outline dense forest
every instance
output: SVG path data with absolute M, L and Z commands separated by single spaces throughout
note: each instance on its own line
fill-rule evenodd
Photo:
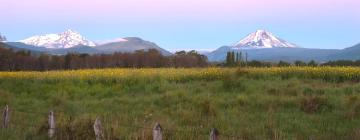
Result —
M 113 68 L 117 67 L 138 68 L 144 68 L 149 67 L 153 68 L 162 67 L 204 67 L 208 65 L 206 56 L 198 54 L 196 51 L 192 51 L 186 52 L 184 51 L 176 52 L 175 55 L 169 56 L 164 56 L 160 54 L 157 50 L 146 50 L 148 51 L 140 50 L 133 53 L 124 53 L 102 54 L 93 54 L 95 55 L 70 53 L 66 55 L 55 55 L 41 54 L 33 55 L 30 51 L 20 50 L 15 51 L 12 49 L 5 48 L 0 46 L 0 71 L 25 71 L 34 70 L 38 71 L 57 70 L 89 69 L 98 68 Z

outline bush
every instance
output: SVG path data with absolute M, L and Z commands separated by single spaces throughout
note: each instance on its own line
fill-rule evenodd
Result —
M 287 62 L 283 61 L 279 61 L 278 66 L 281 67 L 287 67 L 291 66 L 291 64 Z
M 216 116 L 216 112 L 215 108 L 211 102 L 212 101 L 207 100 L 203 100 L 205 101 L 200 102 L 199 107 L 200 105 L 200 110 L 202 115 L 209 117 L 212 116 Z
M 240 91 L 245 90 L 245 87 L 242 80 L 238 78 L 236 77 L 238 76 L 232 75 L 227 75 L 223 78 L 222 83 L 222 85 L 226 92 L 227 91 L 232 91 L 236 90 Z
M 328 110 L 332 108 L 331 106 L 328 102 L 326 98 L 321 97 L 317 96 L 308 96 L 301 100 L 300 105 L 301 110 L 309 114 L 312 114 L 317 112 L 322 111 Z
M 348 119 L 352 120 L 356 118 L 360 115 L 360 104 L 359 100 L 357 96 L 352 95 L 348 97 L 347 97 L 345 101 L 346 108 L 348 108 L 347 112 L 345 113 L 345 117 Z

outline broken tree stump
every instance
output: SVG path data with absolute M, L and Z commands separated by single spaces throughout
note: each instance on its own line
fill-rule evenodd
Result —
M 52 111 L 50 111 L 48 117 L 48 124 L 49 128 L 48 133 L 50 139 L 54 137 L 55 133 L 55 121 L 54 112 Z
M 162 140 L 162 130 L 161 125 L 157 122 L 154 127 L 153 130 L 153 140 Z
M 8 105 L 6 105 L 3 111 L 2 119 L 3 118 L 2 124 L 3 128 L 8 128 L 9 127 L 10 115 L 10 111 L 8 110 L 10 110 Z
M 93 128 L 94 126 L 94 131 L 96 138 L 96 140 L 102 140 L 103 138 L 102 125 L 100 119 L 101 118 L 96 118 L 95 123 L 94 121 L 94 125 Z

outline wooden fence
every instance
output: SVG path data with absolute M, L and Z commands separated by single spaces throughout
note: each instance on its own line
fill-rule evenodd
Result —
M 50 139 L 54 138 L 56 131 L 55 112 L 53 111 L 49 111 L 47 124 L 48 126 L 48 136 Z M 99 117 L 97 117 L 94 122 L 93 126 L 95 137 L 96 140 L 101 140 L 105 139 L 104 136 L 103 132 L 103 128 L 101 120 Z M 11 117 L 10 118 L 11 114 L 10 108 L 7 104 L 3 110 L 2 117 L 2 127 L 3 129 L 7 129 L 9 128 L 9 124 Z M 163 129 L 160 124 L 160 123 L 157 122 L 152 129 L 152 139 L 155 140 L 163 140 Z M 209 134 L 209 140 L 219 140 L 219 132 L 216 128 L 212 128 Z

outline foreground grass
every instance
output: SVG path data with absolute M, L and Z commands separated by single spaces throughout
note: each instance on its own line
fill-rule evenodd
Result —
M 47 114 L 49 110 L 54 110 L 56 115 L 57 130 L 56 139 L 93 139 L 92 123 L 98 115 L 102 120 L 105 130 L 106 139 L 151 139 L 151 129 L 155 122 L 159 122 L 165 130 L 165 139 L 208 139 L 207 135 L 212 127 L 218 128 L 222 139 L 357 139 L 360 135 L 360 85 L 354 79 L 346 78 L 337 79 L 348 73 L 337 72 L 349 69 L 358 72 L 358 68 L 334 68 L 322 76 L 317 77 L 303 71 L 311 68 L 283 68 L 279 70 L 271 69 L 231 69 L 212 68 L 208 69 L 115 69 L 95 70 L 42 72 L 32 72 L 0 73 L 0 108 L 8 104 L 12 109 L 10 129 L 0 129 L 0 139 L 46 139 L 47 132 L 46 128 Z M 321 70 L 315 69 L 307 72 L 315 72 Z M 323 78 L 327 76 L 334 78 Z

